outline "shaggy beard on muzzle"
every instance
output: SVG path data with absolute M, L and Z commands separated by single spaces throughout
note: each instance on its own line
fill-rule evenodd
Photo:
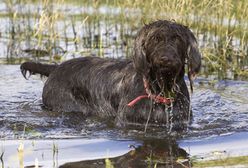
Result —
M 180 71 L 173 70 L 173 68 L 170 68 L 170 70 L 165 69 L 161 68 L 159 69 L 155 68 L 153 69 L 152 69 L 147 77 L 144 77 L 144 83 L 147 83 L 148 87 L 146 88 L 148 92 L 148 94 L 151 94 L 169 98 L 174 98 L 176 94 L 179 90 L 179 87 L 177 83 L 177 79 L 180 72 Z

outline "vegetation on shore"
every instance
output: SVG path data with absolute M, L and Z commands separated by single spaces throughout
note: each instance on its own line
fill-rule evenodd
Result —
M 1 37 L 9 39 L 7 53 L 7 59 L 16 58 L 20 58 L 21 49 L 26 48 L 35 48 L 47 50 L 50 54 L 49 61 L 54 61 L 52 55 L 58 55 L 52 48 L 59 46 L 65 50 L 74 53 L 93 53 L 99 56 L 107 56 L 118 57 L 122 56 L 129 57 L 132 53 L 133 40 L 138 30 L 143 24 L 160 19 L 170 19 L 188 26 L 197 36 L 203 56 L 203 69 L 202 73 L 207 76 L 211 75 L 215 75 L 222 79 L 225 78 L 241 78 L 246 79 L 248 75 L 248 23 L 248 2 L 244 0 L 239 1 L 231 0 L 220 0 L 214 1 L 205 0 L 201 1 L 195 0 L 154 0 L 150 1 L 130 0 L 125 1 L 117 0 L 96 0 L 92 1 L 84 0 L 53 0 L 36 1 L 30 0 L 4 0 L 6 11 L 0 13 L 0 18 L 7 18 L 9 23 Z
M 202 161 L 194 162 L 193 163 L 193 167 L 196 168 L 213 167 L 218 167 L 216 166 L 221 167 L 232 166 L 236 166 L 240 165 L 240 167 L 244 166 L 248 166 L 248 156 L 238 156 L 236 157 L 228 157 L 215 160 Z

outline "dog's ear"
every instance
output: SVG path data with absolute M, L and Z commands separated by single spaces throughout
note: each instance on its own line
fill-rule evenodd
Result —
M 199 73 L 201 66 L 201 55 L 199 51 L 197 42 L 195 38 L 192 33 L 192 35 L 190 35 L 188 48 L 187 51 L 187 59 L 188 75 L 190 83 L 191 92 L 193 92 L 193 81 L 195 77 L 196 74 Z
M 135 42 L 133 58 L 134 66 L 137 72 L 141 74 L 146 77 L 149 73 L 150 69 L 150 64 L 148 59 L 147 61 L 146 49 L 145 51 L 145 46 L 143 38 L 136 38 Z

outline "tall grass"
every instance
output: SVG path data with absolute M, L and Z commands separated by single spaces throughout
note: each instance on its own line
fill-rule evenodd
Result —
M 72 57 L 78 54 L 94 54 L 100 56 L 121 57 L 119 56 L 130 57 L 132 54 L 133 40 L 135 35 L 140 27 L 149 22 L 160 19 L 167 19 L 174 20 L 190 27 L 199 40 L 199 45 L 203 54 L 203 72 L 206 76 L 214 74 L 221 78 L 238 77 L 246 74 L 248 63 L 248 36 L 247 32 L 248 28 L 248 1 L 244 0 L 205 0 L 201 1 L 197 0 L 129 0 L 124 1 L 120 0 L 96 0 L 92 1 L 84 0 L 57 0 L 53 1 L 49 0 L 42 1 L 20 0 L 5 0 L 7 14 L 3 15 L 9 19 L 8 31 L 9 43 L 8 57 L 20 57 L 20 48 L 27 48 L 44 49 L 50 51 L 58 46 L 67 50 Z M 53 56 L 54 52 L 50 52 L 49 61 L 54 61 Z

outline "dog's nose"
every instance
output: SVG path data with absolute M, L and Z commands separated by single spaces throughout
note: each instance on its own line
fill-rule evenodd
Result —
M 175 59 L 171 58 L 173 59 L 169 58 L 163 58 L 162 61 L 163 59 L 162 63 L 163 67 L 169 70 L 177 69 L 181 67 L 181 62 L 178 60 L 174 58 Z

